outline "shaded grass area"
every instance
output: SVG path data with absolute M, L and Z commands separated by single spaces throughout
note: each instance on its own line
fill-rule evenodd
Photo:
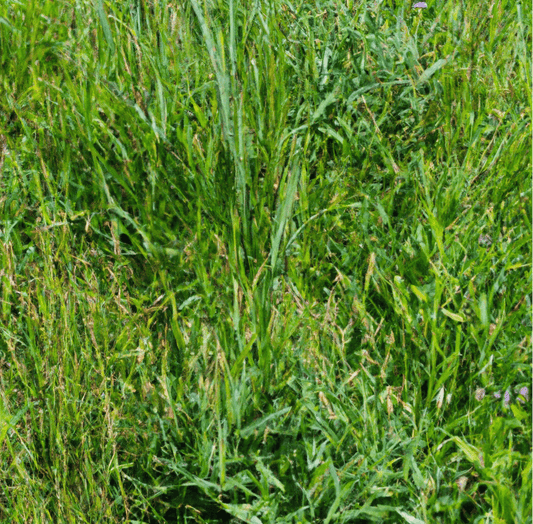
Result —
M 464 6 L 436 2 L 420 13 L 384 0 L 367 6 L 356 2 L 198 1 L 177 5 L 161 1 L 126 1 L 116 4 L 98 2 L 5 2 L 0 8 L 0 283 L 0 520 L 14 522 L 236 522 L 265 523 L 450 522 L 500 523 L 531 522 L 531 19 L 526 5 L 504 1 Z

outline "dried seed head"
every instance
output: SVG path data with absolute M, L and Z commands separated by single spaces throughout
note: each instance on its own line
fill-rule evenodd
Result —
M 468 479 L 467 477 L 463 476 L 456 480 L 456 483 L 460 491 L 464 491 L 465 490 Z

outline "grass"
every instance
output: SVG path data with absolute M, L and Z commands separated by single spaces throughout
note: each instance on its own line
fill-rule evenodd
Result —
M 168 522 L 238 523 L 532 523 L 531 302 L 531 1 L 430 2 L 427 10 L 413 10 L 405 2 L 238 0 L 10 1 L 0 5 L 0 292 L 0 521 L 25 523 Z

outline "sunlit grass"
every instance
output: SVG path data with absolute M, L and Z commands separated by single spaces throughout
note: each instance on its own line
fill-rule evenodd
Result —
M 521 3 L 509 2 L 457 4 L 430 1 L 424 10 L 393 2 L 239 0 L 194 0 L 173 4 L 161 0 L 12 2 L 0 5 L 0 522 L 17 522 L 394 523 L 531 523 L 531 453 L 531 14 Z

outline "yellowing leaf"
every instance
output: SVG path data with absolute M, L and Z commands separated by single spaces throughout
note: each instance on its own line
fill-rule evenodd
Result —
M 449 311 L 444 308 L 441 308 L 441 310 L 443 313 L 443 314 L 452 319 L 458 322 L 465 322 L 465 319 L 461 316 L 456 314 Z
M 411 288 L 412 290 L 415 294 L 421 301 L 426 302 L 428 301 L 428 298 L 426 294 L 424 293 L 419 289 L 413 285 L 411 285 Z

